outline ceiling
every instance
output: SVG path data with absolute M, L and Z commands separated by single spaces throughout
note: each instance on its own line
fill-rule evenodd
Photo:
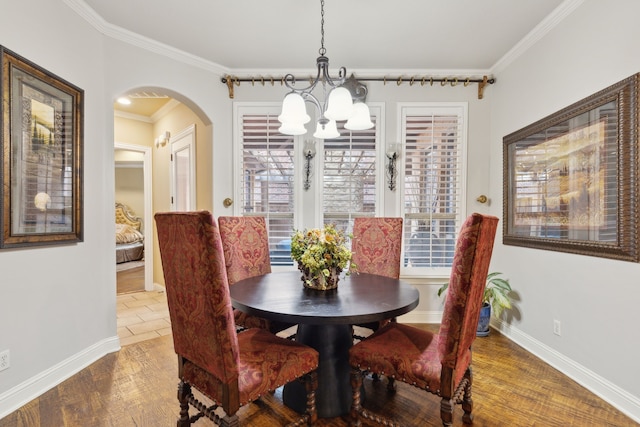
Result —
M 124 98 L 129 98 L 130 104 L 125 105 L 118 102 L 114 103 L 114 110 L 119 112 L 137 115 L 147 118 L 151 118 L 163 107 L 168 104 L 171 98 L 165 95 L 154 92 L 145 91 L 143 92 L 137 92 L 129 94 Z
M 412 72 L 426 74 L 488 74 L 507 55 L 543 28 L 565 9 L 578 0 L 408 0 L 325 0 L 325 49 L 333 71 L 342 65 L 357 75 Z M 137 38 L 143 43 L 152 43 L 161 50 L 183 53 L 208 63 L 225 73 L 240 75 L 297 72 L 313 72 L 321 41 L 320 20 L 320 0 L 143 0 L 66 0 L 106 33 L 116 37 L 119 33 L 128 40 Z

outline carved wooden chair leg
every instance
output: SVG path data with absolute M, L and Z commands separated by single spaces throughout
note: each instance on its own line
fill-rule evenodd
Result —
M 187 383 L 181 380 L 178 386 L 177 397 L 179 401 L 180 405 L 180 417 L 177 422 L 177 427 L 189 427 L 191 424 L 189 416 L 189 397 L 191 394 L 191 386 Z
M 235 414 L 231 416 L 228 415 L 221 419 L 220 426 L 221 427 L 240 427 L 240 425 L 239 418 L 237 414 Z
M 465 377 L 468 381 L 464 388 L 464 391 L 462 404 L 462 408 L 464 412 L 462 419 L 465 424 L 473 424 L 473 413 L 472 415 L 473 407 L 472 392 L 472 388 L 473 374 L 470 366 L 465 373 Z
M 307 414 L 307 426 L 313 426 L 317 421 L 317 410 L 315 402 L 316 395 L 315 395 L 318 385 L 318 376 L 317 371 L 313 371 L 305 377 L 305 387 L 307 394 L 306 410 Z
M 452 426 L 453 414 L 453 400 L 450 398 L 443 397 L 441 401 L 441 410 L 440 408 L 441 419 L 444 427 Z
M 356 369 L 351 368 L 351 373 L 351 377 L 350 375 L 352 390 L 353 390 L 352 403 L 350 414 L 350 426 L 355 427 L 359 427 L 362 425 L 360 419 L 360 413 L 362 409 L 361 404 L 360 397 L 360 391 L 362 386 L 363 380 L 363 373 Z
M 388 380 L 387 387 L 388 392 L 393 393 L 395 393 L 396 389 L 395 379 L 391 377 L 387 377 Z

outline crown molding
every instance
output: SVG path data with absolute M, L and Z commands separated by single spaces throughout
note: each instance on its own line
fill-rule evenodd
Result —
M 193 55 L 146 37 L 140 35 L 111 24 L 106 21 L 82 0 L 62 0 L 67 5 L 92 26 L 100 32 L 105 35 L 112 38 L 170 58 L 180 62 L 206 70 L 222 76 L 230 73 L 228 69 L 220 65 Z
M 518 58 L 521 56 L 530 48 L 557 26 L 569 15 L 582 4 L 585 0 L 566 0 L 544 19 L 526 35 L 511 49 L 491 67 L 490 75 L 499 73 L 505 69 Z
M 159 120 L 175 108 L 180 105 L 180 102 L 172 98 L 164 105 L 157 111 L 151 116 L 152 123 L 153 122 L 155 122 Z
M 155 123 L 154 122 L 154 120 L 150 117 L 149 117 L 142 115 L 116 110 L 114 110 L 114 117 L 116 117 L 126 119 L 139 121 L 151 124 Z

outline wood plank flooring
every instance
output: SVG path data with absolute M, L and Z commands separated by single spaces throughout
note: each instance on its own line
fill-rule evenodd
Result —
M 176 397 L 177 383 L 177 363 L 172 344 L 172 337 L 169 335 L 125 346 L 117 353 L 108 355 L 15 412 L 0 420 L 0 427 L 49 427 L 72 426 L 154 427 L 175 426 L 179 408 Z M 477 338 L 474 347 L 474 427 L 567 426 L 611 426 L 622 427 L 638 425 L 616 409 L 493 330 L 488 338 Z M 440 426 L 438 397 L 399 382 L 396 395 L 387 395 L 385 380 L 375 383 L 365 380 L 367 400 L 364 407 L 387 416 L 393 416 L 400 424 L 408 426 Z M 283 425 L 293 419 L 293 412 L 282 404 L 280 389 L 275 394 L 263 397 L 259 403 L 240 408 L 241 425 L 254 427 Z M 318 426 L 348 426 L 347 418 L 321 419 Z M 454 415 L 454 426 L 461 426 L 461 409 L 457 406 Z M 434 331 L 437 325 L 414 325 Z M 214 425 L 207 420 L 200 420 L 196 425 Z
M 144 263 L 141 266 L 120 271 L 117 271 L 117 294 L 121 294 L 144 291 Z

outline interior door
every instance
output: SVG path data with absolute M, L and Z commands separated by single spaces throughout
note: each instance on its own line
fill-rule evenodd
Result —
M 195 136 L 195 125 L 193 125 L 171 138 L 171 211 L 192 211 L 196 209 L 196 166 L 195 157 L 196 153 Z

